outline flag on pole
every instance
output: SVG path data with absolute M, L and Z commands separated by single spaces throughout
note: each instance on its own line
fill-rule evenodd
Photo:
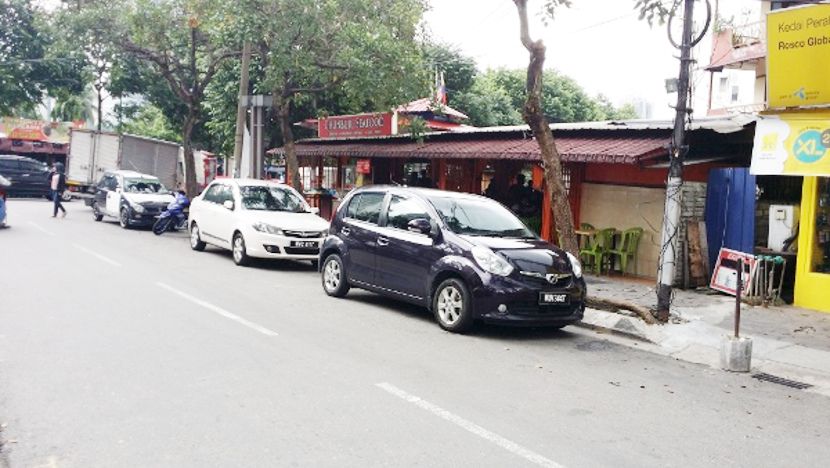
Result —
M 446 105 L 448 101 L 447 91 L 444 78 L 444 71 L 440 72 L 439 93 L 439 100 L 442 104 Z

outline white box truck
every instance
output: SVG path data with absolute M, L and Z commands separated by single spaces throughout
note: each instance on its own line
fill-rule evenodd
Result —
M 70 135 L 70 145 L 66 170 L 68 187 L 76 195 L 83 197 L 100 179 L 104 172 L 114 170 L 132 170 L 157 176 L 167 188 L 176 189 L 180 144 L 133 135 L 73 128 Z

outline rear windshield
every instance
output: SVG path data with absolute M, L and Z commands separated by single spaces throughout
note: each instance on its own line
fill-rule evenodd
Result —
M 124 191 L 132 193 L 163 194 L 168 194 L 168 191 L 158 179 L 144 178 L 124 178 Z
M 251 210 L 274 211 L 300 213 L 307 212 L 305 201 L 293 191 L 289 189 L 280 187 L 258 186 L 241 186 L 240 191 L 243 208 Z
M 428 199 L 435 208 L 443 220 L 452 231 L 458 234 L 477 236 L 523 238 L 532 238 L 536 237 L 515 215 L 498 203 L 487 199 L 431 196 Z

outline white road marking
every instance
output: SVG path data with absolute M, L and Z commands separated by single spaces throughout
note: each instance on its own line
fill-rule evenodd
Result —
M 188 294 L 161 282 L 157 282 L 156 285 L 173 293 L 193 303 L 203 307 L 217 314 L 234 321 L 263 334 L 267 336 L 278 336 L 278 334 L 274 331 L 236 315 L 210 303 Z
M 41 226 L 29 220 L 29 224 L 33 226 L 35 228 L 43 233 L 53 237 L 57 235 L 56 234 L 52 232 L 47 230 Z
M 431 403 L 411 394 L 386 382 L 376 384 L 376 386 L 396 396 L 452 423 L 512 453 L 540 466 L 550 468 L 563 468 L 565 467 L 539 454 L 517 444 L 503 437 Z
M 73 244 L 75 248 L 76 248 L 104 262 L 116 267 L 121 267 L 122 265 L 116 261 L 94 251 L 82 246 L 78 244 Z

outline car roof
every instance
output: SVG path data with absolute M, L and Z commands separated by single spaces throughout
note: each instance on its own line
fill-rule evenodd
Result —
M 10 154 L 0 154 L 0 158 L 10 160 L 21 160 L 32 161 L 45 164 L 45 163 L 34 158 L 29 157 L 20 155 Z
M 477 200 L 484 199 L 491 200 L 480 195 L 462 192 L 451 191 L 429 188 L 388 185 L 370 185 L 359 188 L 358 191 L 369 191 L 374 190 L 389 191 L 393 193 L 411 193 L 419 196 L 423 198 L 451 198 Z
M 229 182 L 234 183 L 238 186 L 249 186 L 278 187 L 291 187 L 286 184 L 273 181 L 264 180 L 248 178 L 221 178 L 219 179 L 215 179 L 215 182 Z

